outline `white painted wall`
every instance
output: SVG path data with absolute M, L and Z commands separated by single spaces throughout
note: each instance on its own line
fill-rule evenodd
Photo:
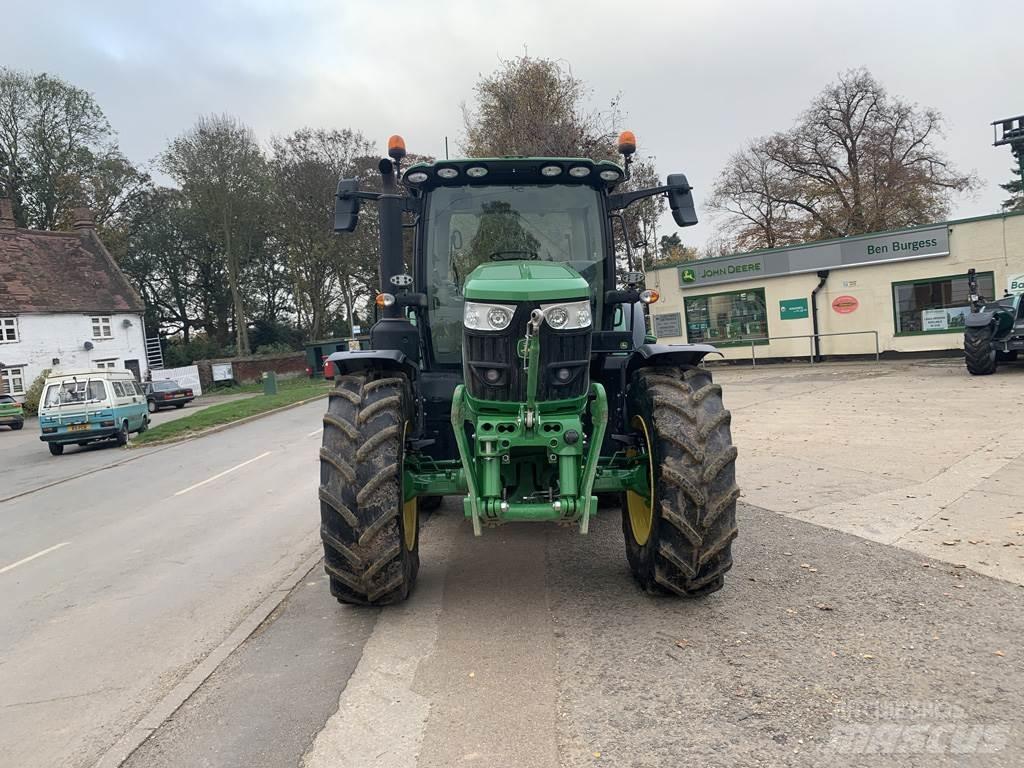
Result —
M 19 337 L 17 342 L 0 342 L 0 361 L 6 367 L 25 367 L 24 386 L 26 390 L 40 373 L 47 368 L 67 371 L 95 368 L 98 361 L 113 360 L 117 370 L 125 369 L 124 360 L 137 360 L 143 379 L 147 370 L 143 318 L 136 314 L 110 314 L 112 338 L 94 340 L 90 315 L 64 313 L 58 314 L 17 314 Z M 93 348 L 87 351 L 83 344 L 91 341 Z M 59 358 L 59 364 L 53 365 L 52 358 Z M 125 321 L 131 323 L 126 328 Z

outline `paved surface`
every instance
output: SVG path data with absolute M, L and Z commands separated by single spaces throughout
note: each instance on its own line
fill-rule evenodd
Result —
M 0 427 L 0 502 L 14 496 L 72 476 L 131 460 L 154 449 L 130 450 L 116 447 L 108 443 L 97 443 L 82 447 L 69 446 L 62 457 L 53 457 L 39 438 L 38 421 L 31 417 L 20 432 Z M 229 395 L 200 398 L 181 409 L 162 410 L 150 416 L 153 426 L 185 417 L 195 412 L 220 403 L 251 397 L 251 395 Z
M 811 366 L 716 367 L 716 380 L 725 387 L 726 404 L 733 412 L 733 434 L 741 455 L 736 473 L 747 502 L 778 512 L 969 567 L 983 573 L 1024 585 L 1024 429 L 1024 365 L 1005 365 L 993 376 L 971 377 L 957 358 L 951 360 Z
M 959 501 L 1013 495 L 1003 475 L 1020 464 L 1015 427 L 1024 379 L 1001 373 L 981 386 L 948 364 L 719 370 L 740 450 L 740 476 L 745 485 L 735 566 L 723 591 L 694 602 L 640 595 L 627 572 L 617 511 L 604 509 L 587 537 L 556 527 L 507 526 L 475 540 L 452 499 L 423 527 L 420 580 L 410 602 L 381 611 L 342 607 L 330 598 L 320 568 L 313 569 L 282 605 L 126 762 L 132 768 L 183 766 L 568 766 L 1018 766 L 1024 763 L 1024 594 L 1003 558 L 1019 516 L 949 514 Z M 0 766 L 89 766 L 213 648 L 316 547 L 316 429 L 322 404 L 314 403 L 0 505 L 0 566 L 66 540 L 68 545 L 0 575 L 0 652 Z M 985 562 L 1003 578 L 983 576 L 984 563 L 953 561 L 969 550 L 967 520 L 985 532 Z M 926 557 L 928 537 L 943 522 L 954 523 L 960 542 L 933 547 L 946 561 Z M 985 465 L 970 463 L 970 431 L 991 437 Z M 999 407 L 995 417 L 963 416 L 965 397 Z M 211 482 L 186 490 L 267 451 L 273 452 Z M 132 486 L 162 470 L 147 493 Z M 98 477 L 115 496 L 94 495 Z
M 318 546 L 313 490 L 317 481 L 317 436 L 309 434 L 319 421 L 323 403 L 314 403 L 198 440 L 146 453 L 127 463 L 0 503 L 0 706 L 0 764 L 20 767 L 89 766 L 219 643 Z M 83 457 L 70 453 L 57 463 L 70 465 Z M 6 470 L 16 476 L 33 471 L 31 466 Z

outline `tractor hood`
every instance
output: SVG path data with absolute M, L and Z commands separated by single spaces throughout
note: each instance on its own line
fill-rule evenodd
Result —
M 589 298 L 590 287 L 586 280 L 569 265 L 557 262 L 525 261 L 516 260 L 483 264 L 472 270 L 466 282 L 463 294 L 467 300 L 486 301 L 519 302 Z

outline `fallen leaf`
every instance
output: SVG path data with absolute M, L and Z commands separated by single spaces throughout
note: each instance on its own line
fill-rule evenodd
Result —
M 475 676 L 475 672 L 470 672 L 468 676 L 471 678 L 474 678 Z
M 871 654 L 863 654 L 863 658 L 866 659 L 870 660 L 875 658 L 875 656 Z
M 948 546 L 955 546 L 957 542 L 955 541 L 949 540 L 951 541 L 943 541 L 942 544 Z
M 801 563 L 799 567 L 806 569 L 808 569 L 811 567 L 809 563 Z
M 808 568 L 809 572 L 815 573 L 819 570 L 813 567 Z
M 596 758 L 600 758 L 601 757 L 601 753 L 599 752 L 593 752 L 593 756 Z
M 817 605 L 817 609 L 824 611 L 832 611 L 834 610 L 832 606 L 828 604 L 823 603 Z
M 966 563 L 955 563 L 954 562 L 953 567 L 958 569 L 965 568 L 967 567 Z
M 1005 654 L 1002 650 L 995 650 L 994 655 L 1002 657 L 1006 655 Z

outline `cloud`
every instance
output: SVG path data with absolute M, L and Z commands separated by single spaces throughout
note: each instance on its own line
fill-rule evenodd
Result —
M 20 32 L 6 37 L 0 64 L 53 73 L 94 92 L 120 136 L 122 148 L 135 161 L 149 160 L 202 114 L 228 112 L 251 124 L 262 139 L 305 125 L 358 128 L 382 145 L 389 133 L 402 132 L 411 151 L 442 155 L 446 135 L 454 148 L 462 132 L 460 103 L 471 98 L 477 75 L 492 71 L 501 60 L 524 53 L 563 59 L 591 86 L 594 106 L 601 107 L 620 92 L 627 123 L 662 172 L 686 171 L 701 200 L 728 156 L 748 138 L 788 127 L 814 94 L 841 70 L 866 65 L 893 93 L 943 111 L 949 121 L 945 149 L 960 168 L 978 171 L 985 184 L 976 197 L 957 201 L 956 216 L 995 212 L 1004 195 L 995 185 L 1010 178 L 1011 156 L 1003 148 L 992 149 L 989 121 L 1024 109 L 1007 97 L 1020 33 L 1004 16 L 973 5 L 923 2 L 700 2 L 607 1 L 377 2 L 345 0 L 283 3 L 268 0 L 212 3 L 184 0 L 171 5 L 113 0 L 89 5 L 45 0 L 8 5 L 3 15 L 7 27 Z M 713 230 L 706 223 L 682 233 L 686 242 L 700 244 Z

